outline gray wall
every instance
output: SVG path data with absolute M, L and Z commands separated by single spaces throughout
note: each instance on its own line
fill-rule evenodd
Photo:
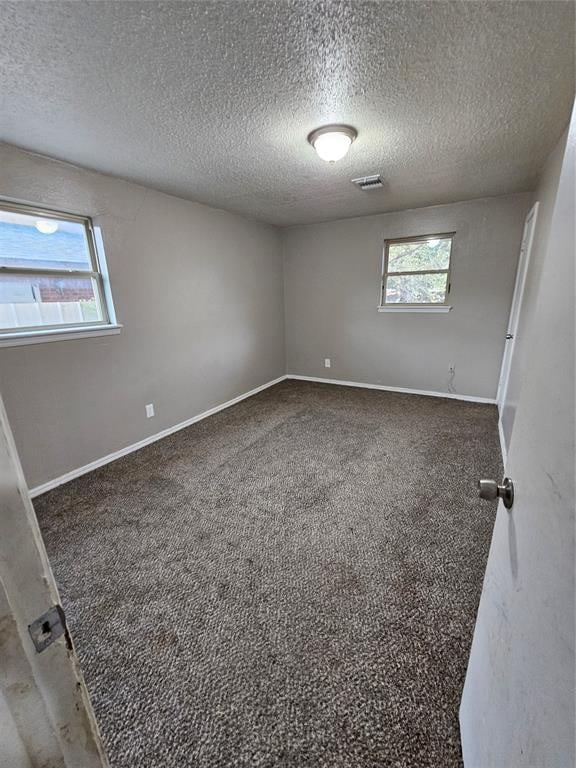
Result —
M 30 488 L 133 443 L 282 375 L 285 371 L 281 243 L 279 232 L 270 226 L 41 157 L 0 144 L 0 196 L 91 215 L 102 229 L 118 321 L 125 325 L 120 335 L 45 343 L 0 349 L 0 387 Z M 144 405 L 153 401 L 157 416 L 146 420 Z
M 461 394 L 493 398 L 496 392 L 524 219 L 530 198 L 526 193 L 285 229 L 284 256 L 287 373 L 443 392 L 448 391 L 448 364 L 456 364 L 455 389 Z M 383 239 L 456 230 L 452 264 L 451 312 L 447 314 L 407 314 L 377 313 Z M 323 367 L 327 356 L 333 363 L 329 370 Z
M 120 335 L 0 349 L 0 385 L 30 487 L 34 487 L 154 434 L 287 372 L 434 391 L 447 391 L 449 363 L 456 363 L 455 387 L 458 393 L 487 397 L 495 396 L 523 220 L 530 196 L 515 195 L 292 228 L 282 231 L 224 212 L 0 144 L 0 196 L 92 215 L 102 228 L 117 314 L 124 327 Z M 383 238 L 452 230 L 457 232 L 452 267 L 452 312 L 447 315 L 396 315 L 377 312 Z M 146 420 L 143 405 L 154 402 L 157 416 Z M 332 358 L 332 369 L 323 368 L 324 357 Z
M 530 330 L 534 322 L 537 296 L 556 198 L 563 156 L 568 134 L 568 128 L 548 158 L 541 175 L 538 186 L 533 195 L 531 203 L 539 202 L 538 211 L 522 303 L 511 364 L 505 406 L 501 415 L 505 432 L 508 435 L 512 428 L 519 401 L 527 355 L 530 343 Z

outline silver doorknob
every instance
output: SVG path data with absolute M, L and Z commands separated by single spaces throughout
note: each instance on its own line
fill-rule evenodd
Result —
M 505 507 L 509 510 L 512 506 L 514 501 L 514 488 L 512 479 L 505 477 L 500 485 L 496 481 L 489 479 L 482 479 L 478 481 L 479 497 L 486 500 L 494 500 L 498 498 L 502 499 Z

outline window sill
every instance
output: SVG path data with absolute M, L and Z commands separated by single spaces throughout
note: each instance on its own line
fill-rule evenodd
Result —
M 68 327 L 68 328 L 25 331 L 18 331 L 7 333 L 0 335 L 0 348 L 58 341 L 85 338 L 95 336 L 115 335 L 120 333 L 122 325 L 116 324 L 112 325 Z
M 443 305 L 433 306 L 432 305 L 420 306 L 385 305 L 376 307 L 378 312 L 403 313 L 447 313 L 452 310 L 452 306 Z

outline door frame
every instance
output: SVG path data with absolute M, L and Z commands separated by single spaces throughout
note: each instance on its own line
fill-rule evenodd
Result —
M 108 768 L 108 763 L 73 643 L 62 611 L 60 615 L 60 626 L 64 631 L 38 650 L 32 638 L 31 625 L 56 606 L 60 609 L 61 602 L 32 504 L 4 406 L 0 395 L 0 576 L 0 671 L 0 695 L 6 718 L 10 720 L 10 729 L 5 732 L 14 765 L 56 765 L 68 768 Z
M 527 277 L 533 246 L 539 206 L 540 202 L 536 201 L 527 214 L 525 219 L 521 246 L 507 328 L 505 344 L 502 359 L 496 399 L 499 415 L 499 428 L 502 451 L 504 460 L 506 459 L 506 450 L 501 420 L 504 405 L 508 389 L 511 367 L 514 351 L 526 284 Z M 526 232 L 530 224 L 531 228 L 526 243 Z

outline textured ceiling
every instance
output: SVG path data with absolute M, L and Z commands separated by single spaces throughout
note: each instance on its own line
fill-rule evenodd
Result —
M 574 8 L 571 2 L 345 2 L 302 0 L 224 0 L 212 2 L 0 2 L 0 140 L 179 195 L 281 225 L 323 220 L 451 201 L 527 189 L 568 120 L 574 88 Z M 347 157 L 332 167 L 319 159 L 305 140 L 310 130 L 326 122 L 346 122 L 358 128 L 359 136 Z M 350 183 L 350 178 L 380 172 L 386 181 L 385 189 L 364 194 Z

